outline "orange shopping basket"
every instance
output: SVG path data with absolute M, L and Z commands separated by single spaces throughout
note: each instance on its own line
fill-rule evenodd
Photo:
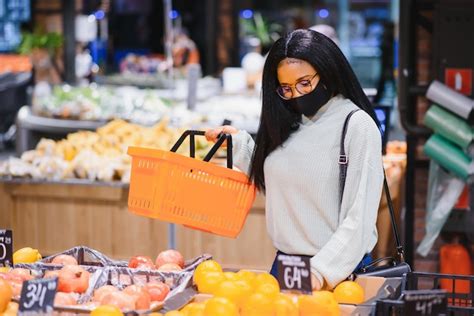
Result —
M 182 135 L 170 151 L 133 147 L 128 148 L 128 154 L 132 156 L 132 165 L 128 204 L 129 211 L 136 214 L 178 224 L 223 236 L 235 238 L 241 230 L 255 198 L 255 187 L 244 173 L 232 169 L 232 135 L 221 135 L 216 143 L 202 161 L 195 159 L 195 135 L 204 135 L 203 131 L 192 131 L 188 130 Z M 227 168 L 210 163 L 209 161 L 226 139 L 227 141 Z M 188 136 L 190 137 L 190 157 L 185 156 L 175 153 L 179 147 Z

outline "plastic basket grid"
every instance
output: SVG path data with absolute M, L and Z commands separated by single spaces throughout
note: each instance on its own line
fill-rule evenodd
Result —
M 139 215 L 145 216 L 179 224 L 225 236 L 234 237 L 240 232 L 255 196 L 255 187 L 249 183 L 248 178 L 242 173 L 209 163 L 165 151 L 142 148 L 129 148 L 129 154 L 133 156 L 129 199 L 128 203 L 130 211 Z

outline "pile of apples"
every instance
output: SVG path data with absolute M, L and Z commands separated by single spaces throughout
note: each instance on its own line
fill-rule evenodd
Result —
M 130 285 L 121 290 L 113 285 L 106 285 L 99 288 L 95 289 L 91 301 L 81 305 L 81 307 L 93 308 L 103 305 L 111 305 L 123 310 L 146 310 L 152 308 L 154 303 L 164 301 L 171 290 L 168 285 L 162 282 L 154 280 L 140 285 Z M 61 254 L 52 259 L 51 264 L 64 266 L 61 269 L 46 271 L 43 278 L 47 278 L 58 277 L 58 290 L 56 294 L 54 304 L 57 306 L 73 306 L 78 305 L 78 298 L 88 290 L 91 273 L 81 267 L 73 256 Z M 156 270 L 165 272 L 170 271 L 181 271 L 184 267 L 184 258 L 178 251 L 170 249 L 160 252 L 153 263 L 151 257 L 143 256 L 135 256 L 130 259 L 128 263 L 128 268 Z M 23 282 L 34 278 L 30 270 L 21 268 L 16 268 L 0 273 L 0 278 L 10 285 L 13 297 L 20 297 Z
M 181 271 L 184 267 L 184 258 L 180 252 L 176 250 L 171 249 L 160 252 L 156 258 L 155 263 L 150 257 L 144 256 L 134 256 L 129 260 L 128 267 L 132 268 L 145 269 L 156 270 L 165 272 L 168 271 Z

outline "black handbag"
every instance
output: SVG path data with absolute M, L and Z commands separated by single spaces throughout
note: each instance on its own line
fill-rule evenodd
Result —
M 393 257 L 380 258 L 354 272 L 350 278 L 353 279 L 359 275 L 385 277 L 401 277 L 406 273 L 411 272 L 411 267 L 404 261 L 404 250 L 401 244 L 395 219 L 393 204 L 390 194 L 385 172 L 383 169 L 384 177 L 383 188 L 385 192 L 390 215 L 392 228 L 395 239 L 397 255 Z M 340 166 L 339 187 L 340 205 L 342 202 L 348 165 L 349 161 L 344 148 L 344 143 L 349 121 L 352 115 L 360 109 L 357 109 L 350 112 L 347 116 L 345 120 L 342 132 L 340 144 L 340 149 L 339 164 Z M 383 265 L 379 265 L 383 261 L 387 263 Z

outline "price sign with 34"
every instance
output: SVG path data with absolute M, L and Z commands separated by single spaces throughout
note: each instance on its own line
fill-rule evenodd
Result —
M 58 282 L 57 276 L 56 278 L 46 279 L 37 279 L 28 281 L 23 283 L 23 285 L 20 300 L 19 310 L 21 315 L 30 315 L 41 313 L 45 313 L 49 314 L 53 312 L 54 300 L 56 294 Z
M 13 265 L 13 244 L 12 231 L 10 230 L 1 230 L 0 228 L 0 267 L 11 266 Z
M 277 258 L 277 269 L 278 281 L 282 290 L 291 290 L 298 291 L 304 293 L 312 293 L 310 265 L 310 256 L 306 256 L 286 255 L 280 254 Z

